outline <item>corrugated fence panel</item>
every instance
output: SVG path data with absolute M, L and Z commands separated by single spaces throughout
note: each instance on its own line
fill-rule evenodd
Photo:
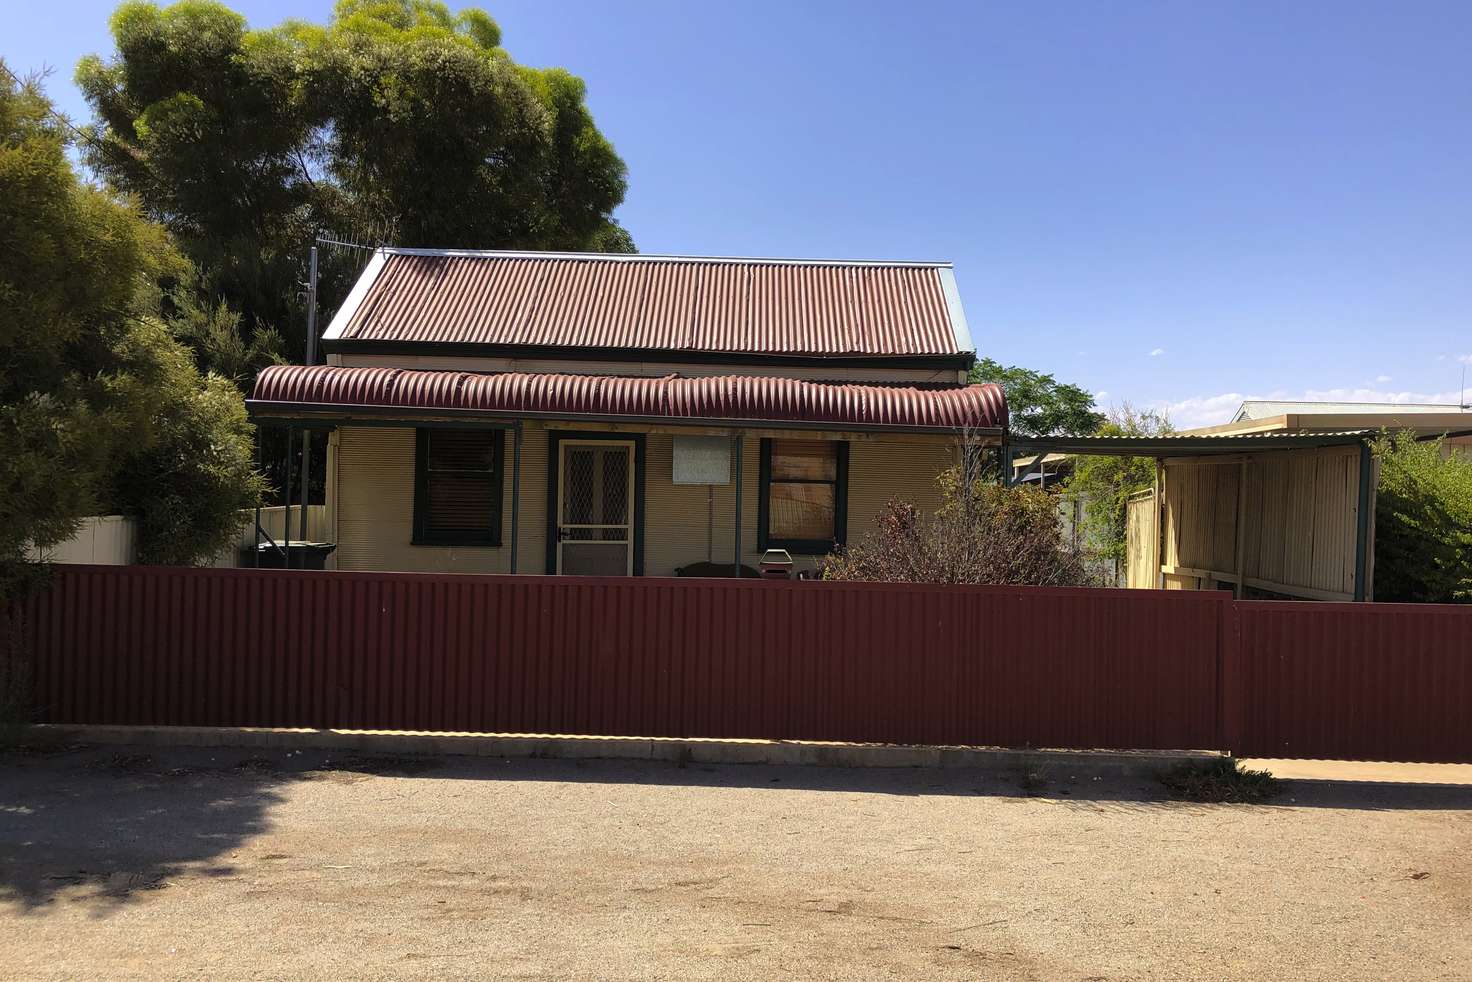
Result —
M 54 566 L 50 584 L 0 619 L 0 673 L 26 653 L 41 719 L 61 723 L 288 726 L 680 737 L 722 737 L 1029 747 L 1230 750 L 1240 755 L 1472 763 L 1472 609 L 1440 606 L 1234 602 L 1224 593 L 674 579 L 575 578 L 90 566 Z
M 1205 748 L 1215 741 L 1217 649 L 1225 610 L 1218 594 L 673 579 L 620 579 L 74 566 L 53 568 L 51 584 L 15 613 L 34 659 L 37 701 L 44 721 L 70 723 L 297 726 L 1068 747 Z
M 1240 741 L 1232 748 L 1244 756 L 1432 762 L 1472 762 L 1472 607 L 1433 605 L 1283 602 L 1243 602 L 1236 604 L 1240 628 L 1240 644 L 1228 647 L 1226 701 L 1239 712 Z

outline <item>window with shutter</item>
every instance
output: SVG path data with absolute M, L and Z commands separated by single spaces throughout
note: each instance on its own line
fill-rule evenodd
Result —
M 500 546 L 501 538 L 503 430 L 493 430 L 423 428 L 416 432 L 416 476 L 413 541 L 417 544 Z
M 761 484 L 759 504 L 759 548 L 783 548 L 795 553 L 824 555 L 846 540 L 847 443 L 839 441 L 787 440 L 763 439 L 761 446 Z

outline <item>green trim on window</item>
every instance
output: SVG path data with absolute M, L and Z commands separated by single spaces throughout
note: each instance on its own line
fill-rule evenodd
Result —
M 416 428 L 413 518 L 411 545 L 500 547 L 502 543 L 502 529 L 504 489 L 504 429 L 484 429 L 492 438 L 491 505 L 486 527 L 475 529 L 433 530 L 428 528 L 428 510 L 429 504 L 428 469 L 429 438 L 433 428 Z
M 771 548 L 784 549 L 793 554 L 822 556 L 847 543 L 847 507 L 849 443 L 845 441 L 814 441 L 836 443 L 836 472 L 834 485 L 834 538 L 829 540 L 795 539 L 776 537 L 769 534 L 771 468 L 772 438 L 763 438 L 760 444 L 759 467 L 758 520 L 758 550 L 763 551 Z M 831 483 L 826 481 L 788 482 L 789 483 Z

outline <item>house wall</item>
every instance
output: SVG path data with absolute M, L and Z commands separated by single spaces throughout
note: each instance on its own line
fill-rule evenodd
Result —
M 414 485 L 414 430 L 409 427 L 342 427 L 332 436 L 329 495 L 336 526 L 336 565 L 338 569 L 500 573 L 510 572 L 512 439 L 507 435 L 503 490 L 503 546 L 497 547 L 416 546 L 411 544 Z M 672 480 L 673 438 L 678 430 L 623 425 L 619 431 L 645 433 L 645 575 L 673 575 L 677 568 L 696 562 L 731 563 L 735 502 L 734 482 L 725 486 L 675 485 Z M 958 458 L 954 443 L 944 438 L 850 435 L 848 498 L 848 535 L 851 542 L 865 535 L 890 497 L 903 497 L 929 512 L 939 503 L 935 477 Z M 548 427 L 529 420 L 523 430 L 518 573 L 546 573 Z M 757 544 L 760 433 L 744 436 L 742 478 L 742 562 L 753 566 L 761 559 Z M 794 557 L 799 569 L 812 569 L 819 557 Z M 814 438 L 840 436 L 836 434 L 810 434 Z
M 492 573 L 510 573 L 513 438 L 507 433 L 503 488 L 503 538 L 501 547 L 412 545 L 415 429 L 407 427 L 343 427 L 333 435 L 330 501 L 333 507 L 336 530 L 336 568 L 344 570 Z M 518 562 L 520 572 L 543 573 L 547 442 L 544 430 L 528 428 L 523 433 L 521 468 L 520 536 Z

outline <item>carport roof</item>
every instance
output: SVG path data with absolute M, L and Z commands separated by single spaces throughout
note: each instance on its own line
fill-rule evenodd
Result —
M 1188 434 L 1146 437 L 1114 436 L 1062 437 L 1033 437 L 1013 435 L 1008 439 L 1011 450 L 1037 454 L 1068 454 L 1098 456 L 1168 457 L 1242 453 L 1270 450 L 1311 448 L 1358 444 L 1376 435 L 1377 430 L 1364 429 L 1330 432 L 1263 432 L 1201 436 Z

